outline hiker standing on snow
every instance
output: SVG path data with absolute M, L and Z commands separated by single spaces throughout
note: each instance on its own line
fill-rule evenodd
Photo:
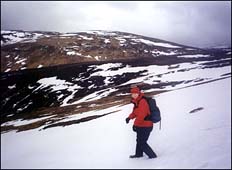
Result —
M 136 158 L 143 157 L 143 152 L 148 155 L 149 158 L 156 158 L 157 156 L 150 146 L 147 143 L 151 130 L 152 132 L 153 126 L 153 122 L 149 120 L 144 120 L 146 116 L 148 116 L 150 113 L 149 106 L 147 102 L 143 97 L 144 95 L 140 90 L 138 87 L 133 87 L 130 91 L 131 93 L 132 101 L 131 101 L 134 105 L 133 111 L 126 119 L 126 123 L 129 123 L 130 119 L 135 119 L 133 127 L 133 131 L 137 132 L 136 147 L 135 155 L 131 155 L 130 158 Z

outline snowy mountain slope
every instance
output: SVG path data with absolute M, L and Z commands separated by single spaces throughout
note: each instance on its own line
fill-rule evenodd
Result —
M 75 33 L 68 33 L 46 32 L 38 31 L 34 32 L 22 31 L 1 31 L 1 39 L 3 42 L 1 46 L 1 60 L 0 99 L 1 133 L 14 130 L 19 132 L 32 129 L 46 125 L 49 127 L 77 123 L 74 121 L 63 122 L 74 115 L 88 112 L 98 108 L 100 110 L 121 104 L 121 105 L 129 103 L 130 97 L 128 93 L 129 87 L 135 84 L 139 84 L 149 95 L 153 95 L 168 91 L 187 87 L 220 79 L 231 77 L 231 48 L 213 49 L 200 49 L 174 43 L 145 36 L 113 31 L 88 31 Z M 100 118 L 99 115 L 90 115 L 84 118 L 79 122 Z M 14 122 L 20 122 L 21 126 L 16 126 Z
M 47 67 L 67 64 L 80 63 L 104 61 L 123 60 L 143 58 L 150 59 L 161 56 L 173 56 L 174 58 L 178 55 L 195 55 L 199 54 L 204 55 L 215 56 L 214 51 L 205 50 L 178 44 L 154 38 L 128 33 L 113 31 L 91 31 L 72 33 L 42 32 L 37 31 L 33 32 L 23 31 L 1 31 L 1 72 L 8 72 L 29 69 Z M 221 51 L 219 55 L 225 55 L 225 51 Z
M 4 168 L 230 168 L 231 153 L 229 153 L 231 140 L 231 114 L 230 110 L 231 96 L 231 48 L 199 49 L 153 38 L 128 33 L 103 31 L 90 31 L 78 33 L 62 33 L 44 32 L 6 31 L 1 33 L 1 77 L 0 81 L 1 144 L 1 163 Z M 156 97 L 162 112 L 162 130 L 159 132 L 157 124 L 149 141 L 159 156 L 156 160 L 147 160 L 146 157 L 138 160 L 129 160 L 128 155 L 133 154 L 135 147 L 135 135 L 131 130 L 131 125 L 125 125 L 125 119 L 131 111 L 129 88 L 135 84 L 139 85 L 147 95 Z
M 162 112 L 162 129 L 158 130 L 159 124 L 156 124 L 148 142 L 157 154 L 158 158 L 150 160 L 145 156 L 139 159 L 129 159 L 129 155 L 134 153 L 135 145 L 135 134 L 132 130 L 132 123 L 126 124 L 125 119 L 131 111 L 132 104 L 117 106 L 103 110 L 97 110 L 87 113 L 79 114 L 72 117 L 73 120 L 78 119 L 85 114 L 96 115 L 112 112 L 113 113 L 94 120 L 68 126 L 64 127 L 58 127 L 42 130 L 43 127 L 28 131 L 18 133 L 12 132 L 1 134 L 1 162 L 2 168 L 105 168 L 131 168 L 135 169 L 140 168 L 207 168 L 211 169 L 218 168 L 227 169 L 231 168 L 231 77 L 221 80 L 159 94 L 155 96 L 157 102 Z M 199 111 L 193 112 L 198 109 Z
M 120 103 L 124 104 L 129 102 L 128 90 L 131 85 L 136 84 L 141 84 L 141 86 L 147 93 L 154 94 L 165 91 L 173 90 L 228 77 L 231 77 L 231 68 L 229 59 L 224 59 L 213 61 L 196 61 L 193 63 L 183 63 L 166 66 L 140 64 L 132 63 L 112 63 L 96 65 L 89 65 L 78 67 L 72 67 L 63 69 L 59 68 L 59 72 L 53 70 L 49 71 L 45 69 L 45 72 L 40 73 L 36 72 L 28 73 L 24 75 L 13 75 L 1 80 L 5 87 L 2 91 L 1 102 L 1 132 L 21 128 L 13 126 L 15 121 L 24 121 L 32 120 L 34 122 L 43 120 L 40 125 L 46 124 L 50 125 L 61 119 L 65 119 L 70 115 L 85 112 L 89 109 L 91 110 L 98 106 L 102 108 L 102 103 L 112 105 L 116 105 Z M 70 110 L 75 110 L 75 112 L 70 112 Z M 40 111 L 41 107 L 44 110 Z M 109 107 L 107 105 L 103 107 Z
M 82 112 L 83 107 L 87 108 L 92 105 L 99 103 L 99 105 L 108 101 L 119 101 L 126 102 L 128 94 L 127 92 L 130 85 L 143 83 L 142 86 L 145 91 L 151 93 L 156 93 L 160 91 L 174 90 L 180 88 L 198 84 L 227 77 L 231 77 L 231 69 L 229 59 L 216 61 L 187 63 L 176 64 L 167 66 L 149 65 L 138 65 L 131 63 L 113 63 L 98 65 L 90 65 L 79 68 L 72 67 L 67 69 L 60 69 L 59 72 L 49 71 L 45 70 L 46 72 L 21 75 L 14 75 L 1 81 L 6 88 L 2 90 L 1 103 L 1 115 L 2 123 L 13 121 L 26 120 L 34 118 L 39 118 L 43 119 L 49 116 L 54 115 L 49 119 L 45 121 L 46 125 L 51 120 L 56 121 L 55 115 L 60 106 L 64 107 L 57 117 L 59 119 L 71 114 L 67 105 L 78 111 L 75 114 Z M 47 107 L 48 109 L 40 113 L 28 115 L 28 112 L 34 112 L 41 107 Z M 2 132 L 4 130 L 3 126 L 8 125 L 9 127 L 13 123 L 9 123 L 5 124 L 1 124 Z M 116 95 L 119 98 L 111 98 Z M 80 106 L 80 109 L 75 108 Z M 90 105 L 83 105 L 87 103 Z M 49 109 L 50 107 L 53 111 Z

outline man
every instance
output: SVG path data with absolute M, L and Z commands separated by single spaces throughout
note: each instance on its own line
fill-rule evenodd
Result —
M 143 152 L 150 158 L 156 158 L 157 156 L 150 146 L 147 143 L 151 130 L 152 132 L 153 126 L 153 122 L 149 120 L 144 120 L 146 116 L 148 116 L 150 113 L 149 106 L 145 99 L 143 98 L 144 94 L 142 93 L 138 87 L 134 87 L 130 90 L 131 94 L 132 100 L 131 102 L 135 105 L 134 106 L 132 113 L 126 118 L 126 123 L 129 123 L 130 119 L 135 119 L 133 127 L 133 131 L 137 132 L 136 147 L 135 155 L 131 155 L 130 158 L 136 158 L 143 157 Z

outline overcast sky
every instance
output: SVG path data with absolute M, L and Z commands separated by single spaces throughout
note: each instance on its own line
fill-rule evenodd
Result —
M 62 1 L 10 1 L 1 1 L 1 30 L 16 30 L 14 29 L 27 30 L 55 31 L 62 32 L 74 32 L 90 30 L 103 30 L 122 31 L 158 38 L 182 44 L 198 47 L 206 47 L 218 45 L 231 45 L 231 1 L 197 1 L 199 2 L 179 1 L 175 2 L 171 1 L 158 2 L 152 1 L 114 1 L 92 1 L 94 2 L 86 1 L 72 1 L 68 2 Z

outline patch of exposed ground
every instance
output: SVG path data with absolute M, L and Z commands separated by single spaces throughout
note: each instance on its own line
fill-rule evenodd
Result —
M 199 107 L 195 109 L 194 109 L 189 112 L 190 114 L 198 112 L 204 109 L 203 107 Z

